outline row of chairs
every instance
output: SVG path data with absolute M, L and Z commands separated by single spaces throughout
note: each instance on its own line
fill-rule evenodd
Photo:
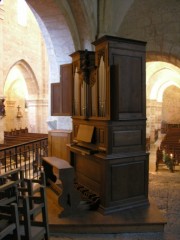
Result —
M 36 240 L 49 239 L 49 228 L 48 223 L 47 204 L 46 196 L 45 179 L 43 171 L 40 179 L 32 180 L 23 178 L 24 173 L 19 169 L 15 169 L 0 175 L 0 239 L 6 240 L 7 239 L 15 239 L 20 240 L 24 239 L 29 240 Z

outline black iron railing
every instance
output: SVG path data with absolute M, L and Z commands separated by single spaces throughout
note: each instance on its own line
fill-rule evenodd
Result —
M 45 138 L 41 138 L 37 140 L 30 141 L 20 144 L 10 146 L 6 147 L 0 147 L 0 174 L 9 171 L 13 169 L 19 168 L 24 171 L 25 175 L 26 178 L 33 179 L 37 178 L 40 176 L 40 172 L 42 167 L 42 157 L 47 156 L 48 156 L 48 139 L 46 136 Z

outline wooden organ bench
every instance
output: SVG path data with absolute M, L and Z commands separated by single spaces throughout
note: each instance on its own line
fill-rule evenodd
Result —
M 42 166 L 43 164 L 47 184 L 49 184 L 58 195 L 58 202 L 60 206 L 64 209 L 59 215 L 61 217 L 67 216 L 77 211 L 78 206 L 80 202 L 80 196 L 79 192 L 75 189 L 74 184 L 74 168 L 66 161 L 62 159 L 60 159 L 56 157 L 43 157 L 43 161 Z M 62 182 L 58 185 L 56 183 L 57 178 Z

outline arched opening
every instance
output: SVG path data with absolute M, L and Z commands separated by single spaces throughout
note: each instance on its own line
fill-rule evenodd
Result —
M 147 66 L 146 70 L 147 74 L 146 79 L 147 89 L 147 135 L 151 138 L 151 142 L 155 142 L 158 138 L 158 134 L 161 138 L 161 133 L 162 123 L 164 122 L 172 124 L 173 123 L 180 123 L 179 107 L 180 107 L 179 103 L 180 95 L 180 69 L 173 64 L 167 62 L 161 61 L 155 61 L 153 62 L 147 62 Z
M 96 33 L 94 32 L 96 23 L 91 25 L 92 21 L 92 16 L 94 10 L 89 2 L 85 3 L 82 1 L 69 2 L 63 1 L 46 1 L 46 7 L 44 7 L 44 3 L 40 1 L 35 1 L 29 0 L 25 2 L 27 2 L 36 19 L 39 26 L 46 45 L 49 65 L 49 78 L 47 99 L 49 103 L 51 102 L 50 89 L 51 88 L 50 84 L 55 82 L 59 82 L 61 78 L 60 73 L 60 65 L 62 64 L 71 62 L 71 58 L 69 55 L 73 52 L 80 49 L 86 49 L 91 50 L 92 46 L 91 42 L 94 41 L 94 37 Z M 50 112 L 51 112 L 49 104 L 48 112 L 49 110 L 48 118 L 44 121 L 57 121 L 57 128 L 64 129 L 71 129 L 72 127 L 71 118 L 69 117 L 51 116 Z M 86 7 L 90 10 L 91 8 L 91 11 L 86 12 Z M 88 19 L 91 18 L 91 21 Z
M 180 122 L 180 85 L 179 87 L 172 85 L 167 88 L 166 89 L 163 96 L 162 113 L 162 120 L 165 122 L 172 124 L 179 124 Z
M 5 130 L 8 131 L 15 128 L 17 129 L 22 128 L 28 127 L 29 131 L 37 131 L 39 128 L 39 123 L 37 117 L 37 113 L 38 105 L 36 110 L 34 112 L 31 102 L 37 102 L 39 99 L 39 87 L 36 79 L 32 70 L 28 64 L 23 60 L 16 63 L 10 70 L 7 76 L 4 87 L 4 95 L 6 100 L 5 103 L 6 109 L 6 113 Z M 36 125 L 36 129 L 31 129 L 34 123 Z M 20 111 L 21 115 L 17 116 Z

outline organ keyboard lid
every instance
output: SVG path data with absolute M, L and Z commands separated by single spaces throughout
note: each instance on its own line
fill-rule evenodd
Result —
M 94 130 L 94 126 L 89 125 L 85 125 L 81 124 L 79 126 L 77 135 L 76 140 L 79 141 L 85 142 L 87 143 L 91 143 Z
M 81 154 L 89 154 L 87 155 L 93 154 L 99 152 L 97 151 L 97 147 L 96 145 L 92 143 L 93 139 L 94 128 L 96 128 L 93 126 L 84 124 L 80 124 L 78 128 L 78 130 L 77 134 L 76 139 L 73 140 L 73 142 L 70 147 L 72 149 L 70 150 L 75 150 L 81 152 Z

